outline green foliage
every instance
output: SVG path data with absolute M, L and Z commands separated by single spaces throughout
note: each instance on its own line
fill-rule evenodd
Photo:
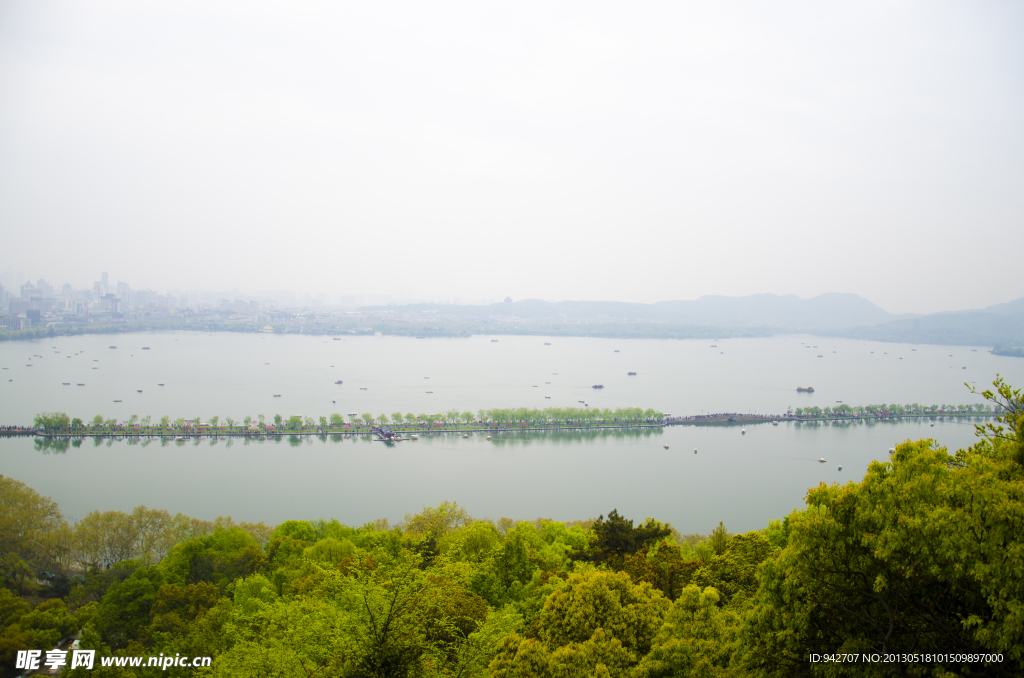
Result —
M 67 414 L 55 412 L 43 413 L 37 414 L 34 418 L 33 426 L 40 429 L 61 430 L 65 430 L 71 428 L 71 421 Z
M 143 631 L 148 625 L 151 608 L 156 600 L 159 589 L 166 581 L 163 573 L 157 568 L 139 568 L 126 580 L 111 586 L 100 602 L 94 622 L 95 627 L 101 634 L 106 643 L 115 649 L 125 647 L 131 641 L 140 639 Z
M 42 496 L 21 482 L 0 475 L 0 583 L 20 594 L 33 590 L 40 572 L 47 569 L 62 571 L 61 557 L 66 543 L 66 525 L 56 503 Z
M 595 536 L 589 553 L 578 553 L 579 558 L 607 564 L 614 569 L 619 570 L 623 568 L 626 557 L 634 554 L 642 548 L 671 534 L 671 527 L 649 518 L 641 525 L 634 527 L 632 521 L 621 517 L 614 508 L 606 520 L 602 514 L 591 528 Z
M 929 440 L 898 445 L 889 463 L 873 462 L 862 483 L 816 487 L 807 494 L 808 509 L 790 515 L 788 544 L 777 558 L 766 560 L 748 634 L 747 665 L 769 675 L 786 675 L 805 665 L 807 652 L 924 652 L 941 645 L 948 652 L 1004 652 L 1005 663 L 990 670 L 1010 673 L 1024 666 L 1024 629 L 1019 620 L 1024 605 L 1024 545 L 1020 525 L 1024 517 L 1024 469 L 1022 465 L 1020 395 L 1007 387 L 985 397 L 1002 400 L 1008 414 L 975 446 L 952 455 Z M 892 668 L 875 667 L 878 675 Z

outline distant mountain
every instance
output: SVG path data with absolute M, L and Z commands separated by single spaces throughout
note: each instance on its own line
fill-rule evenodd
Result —
M 426 304 L 362 308 L 363 312 L 387 322 L 392 319 L 411 322 L 421 333 L 455 331 L 463 335 L 477 333 L 539 334 L 550 333 L 565 336 L 680 337 L 715 336 L 762 336 L 773 333 L 806 333 L 894 342 L 1015 347 L 1024 346 L 1024 298 L 980 310 L 926 315 L 893 315 L 856 294 L 830 293 L 807 299 L 792 295 L 759 294 L 740 297 L 706 296 L 693 300 L 664 301 L 651 304 L 592 301 L 548 302 L 534 299 L 477 306 Z
M 1010 302 L 994 305 L 983 309 L 985 312 L 1007 314 L 1019 314 L 1024 313 L 1024 297 Z
M 689 324 L 732 326 L 756 326 L 797 331 L 807 331 L 844 328 L 879 324 L 903 317 L 890 314 L 871 302 L 855 294 L 829 293 L 805 300 L 795 295 L 760 294 L 741 297 L 705 296 L 693 301 L 669 301 L 656 304 L 678 323 Z
M 779 332 L 807 332 L 819 330 L 832 330 L 878 324 L 905 317 L 891 314 L 858 295 L 832 293 L 805 300 L 795 295 L 760 294 L 741 297 L 706 296 L 690 301 L 667 301 L 648 304 L 621 302 L 582 301 L 548 302 L 534 299 L 477 306 L 422 304 L 363 308 L 364 312 L 386 313 L 418 319 L 436 318 L 461 321 L 567 323 L 651 323 L 690 326 L 733 328 L 754 328 Z
M 828 333 L 837 336 L 891 342 L 933 344 L 1019 347 L 1024 346 L 1024 313 L 992 312 L 985 310 L 954 313 L 938 313 L 911 319 L 902 319 L 877 325 L 854 328 Z M 1024 301 L 1024 299 L 999 306 L 1007 307 Z

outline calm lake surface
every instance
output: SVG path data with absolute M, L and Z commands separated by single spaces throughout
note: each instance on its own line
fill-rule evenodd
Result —
M 893 403 L 952 404 L 977 402 L 963 382 L 987 386 L 998 372 L 1014 385 L 1024 385 L 1024 360 L 990 355 L 988 347 L 919 346 L 797 336 L 707 341 L 518 337 L 419 340 L 395 337 L 324 337 L 170 332 L 65 338 L 0 344 L 0 418 L 2 424 L 29 424 L 38 411 L 65 411 L 71 416 L 202 418 L 344 413 L 435 412 L 521 406 L 641 406 L 677 415 L 722 412 L 783 413 L 789 406 Z M 209 519 L 220 515 L 272 524 L 290 518 L 334 517 L 351 525 L 386 516 L 393 521 L 446 499 L 456 500 L 477 517 L 585 519 L 615 509 L 632 518 L 657 517 L 686 532 L 707 532 L 722 519 L 732 531 L 755 529 L 801 505 L 806 489 L 820 483 L 861 479 L 870 461 L 884 458 L 897 441 L 929 437 L 955 450 L 975 441 L 972 422 L 911 420 L 867 424 L 747 426 L 745 436 L 738 427 L 672 427 L 648 432 L 509 434 L 487 441 L 484 437 L 430 436 L 389 447 L 364 437 L 132 443 L 89 439 L 65 451 L 43 450 L 31 439 L 0 439 L 0 473 L 22 481 L 58 502 L 67 517 L 80 518 L 91 510 L 128 509 L 140 504 Z M 795 393 L 796 386 L 815 386 L 814 394 Z

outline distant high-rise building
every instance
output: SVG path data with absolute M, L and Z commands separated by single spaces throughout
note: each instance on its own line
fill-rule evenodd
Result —
M 24 301 L 29 301 L 32 297 L 36 296 L 36 297 L 40 296 L 37 288 L 31 282 L 27 282 L 21 286 L 21 299 Z
M 116 292 L 121 301 L 123 309 L 133 307 L 131 295 L 132 295 L 130 286 L 128 284 L 119 281 L 116 288 Z
M 39 296 L 46 298 L 50 298 L 54 296 L 53 291 L 53 287 L 47 281 L 43 279 L 39 279 L 36 284 L 37 291 Z

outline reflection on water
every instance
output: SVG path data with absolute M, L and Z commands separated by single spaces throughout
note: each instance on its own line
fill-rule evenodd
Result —
M 623 440 L 630 439 L 643 439 L 660 436 L 665 432 L 663 428 L 644 428 L 642 429 L 589 429 L 557 430 L 534 432 L 515 432 L 494 434 L 490 442 L 498 446 L 509 446 L 528 445 L 542 443 L 567 444 L 605 439 Z

